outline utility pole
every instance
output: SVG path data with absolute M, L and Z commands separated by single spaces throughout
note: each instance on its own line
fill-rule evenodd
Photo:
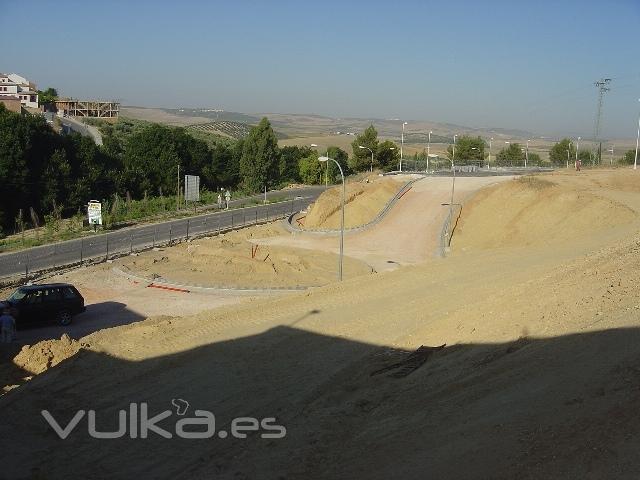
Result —
M 177 197 L 176 210 L 179 211 L 180 205 L 180 165 L 178 164 L 177 170 L 178 168 L 177 181 Z
M 604 78 L 594 83 L 598 90 L 598 101 L 597 110 L 594 129 L 594 141 L 598 146 L 598 154 L 597 158 L 599 162 L 601 158 L 602 145 L 599 140 L 603 105 L 603 100 L 604 94 L 610 90 L 609 85 L 612 79 L 608 78 Z

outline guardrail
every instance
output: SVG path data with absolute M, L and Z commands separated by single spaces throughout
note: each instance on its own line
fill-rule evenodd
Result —
M 382 210 L 370 221 L 363 225 L 344 229 L 344 233 L 352 233 L 365 230 L 380 222 L 384 217 L 393 207 L 397 201 L 411 189 L 414 183 L 422 179 L 421 177 L 410 181 L 403 185 L 393 197 L 387 202 Z M 340 233 L 341 229 L 309 230 L 303 229 L 295 225 L 294 224 L 301 212 L 295 212 L 284 221 L 285 228 L 290 231 L 296 233 L 302 233 L 316 235 L 335 235 Z
M 0 271 L 10 272 L 0 275 L 0 285 L 12 285 L 24 282 L 61 269 L 99 263 L 118 257 L 148 250 L 153 248 L 173 245 L 187 240 L 225 233 L 233 230 L 287 218 L 295 211 L 295 202 L 289 200 L 277 203 L 250 207 L 187 218 L 159 224 L 135 227 L 129 230 L 118 231 L 29 249 L 24 251 L 0 255 Z

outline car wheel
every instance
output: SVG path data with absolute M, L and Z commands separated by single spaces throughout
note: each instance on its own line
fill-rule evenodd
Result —
M 66 310 L 64 310 L 59 312 L 58 317 L 58 321 L 62 326 L 66 326 L 72 323 L 72 316 L 70 312 Z

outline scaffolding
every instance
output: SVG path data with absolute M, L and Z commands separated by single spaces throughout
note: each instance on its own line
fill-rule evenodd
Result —
M 117 119 L 119 112 L 119 103 L 111 101 L 99 101 L 64 99 L 55 101 L 57 112 L 63 112 L 64 116 L 101 118 L 106 118 Z

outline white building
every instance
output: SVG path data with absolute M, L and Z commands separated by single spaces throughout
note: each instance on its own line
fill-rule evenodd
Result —
M 30 82 L 22 76 L 15 74 L 4 74 L 0 73 L 0 100 L 4 97 L 9 97 L 13 98 L 18 97 L 22 106 L 36 109 L 39 107 L 37 90 L 36 85 Z

